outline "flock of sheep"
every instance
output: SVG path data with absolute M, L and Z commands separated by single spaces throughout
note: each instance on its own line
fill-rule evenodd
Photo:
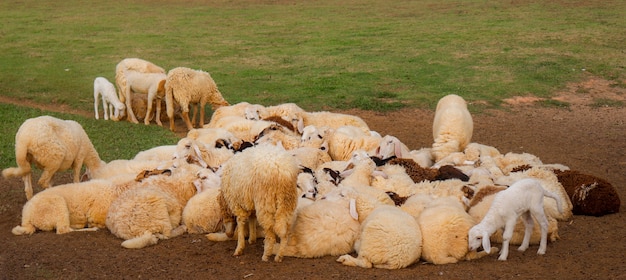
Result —
M 228 106 L 208 73 L 178 67 L 165 74 L 162 68 L 140 59 L 126 59 L 118 64 L 116 77 L 121 99 L 115 103 L 115 87 L 97 78 L 94 87 L 112 107 L 111 115 L 118 119 L 125 115 L 136 123 L 129 100 L 130 93 L 145 89 L 149 99 L 165 99 L 171 125 L 174 100 L 179 104 L 189 131 L 177 144 L 156 147 L 139 153 L 132 159 L 103 162 L 78 122 L 43 116 L 25 121 L 16 134 L 16 167 L 2 170 L 3 177 L 22 177 L 28 202 L 24 205 L 21 224 L 12 230 L 14 235 L 32 234 L 37 230 L 63 233 L 104 228 L 123 240 L 122 247 L 141 248 L 184 234 L 205 234 L 210 241 L 238 240 L 234 255 L 242 255 L 246 245 L 264 237 L 263 261 L 281 261 L 283 257 L 314 258 L 331 255 L 344 265 L 393 269 L 404 268 L 420 260 L 435 264 L 445 264 L 480 258 L 498 251 L 490 242 L 502 243 L 499 260 L 507 260 L 509 243 L 522 245 L 517 250 L 526 250 L 530 244 L 539 244 L 538 254 L 545 254 L 547 242 L 558 240 L 558 221 L 567 221 L 575 214 L 602 215 L 618 211 L 620 202 L 611 185 L 574 171 L 561 164 L 546 164 L 533 154 L 501 153 L 497 148 L 472 142 L 473 120 L 462 97 L 450 94 L 440 100 L 435 111 L 432 146 L 412 151 L 397 138 L 370 130 L 366 122 L 357 116 L 328 112 L 307 112 L 293 103 L 265 106 L 243 102 Z M 214 105 L 213 115 L 205 125 L 202 112 L 197 129 L 188 117 L 189 105 L 198 103 L 202 109 L 205 102 Z M 55 172 L 71 168 L 74 172 L 74 183 L 51 187 L 50 180 Z M 44 170 L 38 182 L 45 190 L 33 195 L 31 176 L 32 163 Z M 88 180 L 80 180 L 80 170 L 84 164 Z M 589 208 L 593 201 L 601 201 L 604 208 Z

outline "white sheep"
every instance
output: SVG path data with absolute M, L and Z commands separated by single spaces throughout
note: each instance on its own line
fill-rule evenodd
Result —
M 304 127 L 312 125 L 318 127 L 328 127 L 336 129 L 337 128 L 348 125 L 351 126 L 358 127 L 365 133 L 369 134 L 370 129 L 366 122 L 361 118 L 357 116 L 346 114 L 332 112 L 322 111 L 316 112 L 306 112 L 302 115 L 303 119 L 303 125 Z
M 148 61 L 137 58 L 127 58 L 120 61 L 116 66 L 116 71 L 115 80 L 118 88 L 120 101 L 126 105 L 127 115 L 128 120 L 134 123 L 139 123 L 132 110 L 131 93 L 128 89 L 126 74 L 137 72 L 142 73 L 160 73 L 164 74 L 166 73 L 164 69 Z
M 118 176 L 106 180 L 96 179 L 84 182 L 61 185 L 45 190 L 34 195 L 23 207 L 21 225 L 14 227 L 12 233 L 16 235 L 33 234 L 36 230 L 49 231 L 56 229 L 56 234 L 62 234 L 74 231 L 91 230 L 105 227 L 106 214 L 111 203 L 118 195 L 130 187 L 135 176 Z
M 339 192 L 340 196 L 349 197 L 355 199 L 355 215 L 361 222 L 360 233 L 354 243 L 354 249 L 358 255 L 356 258 L 348 254 L 340 256 L 336 261 L 346 265 L 368 268 L 372 267 L 390 269 L 400 269 L 408 266 L 419 260 L 422 249 L 422 237 L 419 225 L 414 217 L 394 206 L 388 205 L 382 205 L 375 198 L 359 193 L 355 188 L 346 193 L 341 193 L 343 188 L 351 188 L 344 186 L 326 195 L 327 199 Z
M 294 103 L 283 103 L 277 105 L 265 107 L 264 109 L 260 111 L 260 115 L 262 120 L 269 119 L 275 117 L 279 117 L 288 122 L 292 124 L 292 127 L 297 128 L 301 133 L 301 128 L 305 127 L 303 126 L 303 115 L 306 114 L 306 111 Z
M 111 119 L 116 121 L 125 114 L 125 105 L 119 99 L 116 92 L 115 86 L 104 77 L 96 77 L 94 80 L 94 104 L 95 118 L 99 120 L 99 98 L 101 97 L 102 101 L 103 111 L 105 120 L 109 120 L 109 110 L 111 113 Z
M 153 104 L 156 102 L 156 121 L 158 125 L 162 125 L 161 120 L 161 101 L 165 96 L 165 88 L 166 74 L 162 73 L 143 73 L 135 71 L 125 71 L 126 84 L 126 88 L 123 90 L 128 93 L 132 92 L 134 93 L 147 94 L 147 108 L 143 124 L 149 125 L 152 117 Z M 134 116 L 135 115 L 132 106 L 126 111 Z
M 165 239 L 177 236 L 186 232 L 185 227 L 180 225 L 183 210 L 189 199 L 195 195 L 198 189 L 204 189 L 195 181 L 199 178 L 202 167 L 191 164 L 183 164 L 182 166 L 172 169 L 171 176 L 152 176 L 145 179 L 137 186 L 126 191 L 117 197 L 110 205 L 106 218 L 106 227 L 116 236 L 125 240 L 121 245 L 126 248 L 140 248 L 156 244 L 159 239 Z
M 470 143 L 473 131 L 473 122 L 472 117 L 463 98 L 454 94 L 450 94 L 440 99 L 436 108 L 433 124 L 433 136 L 434 142 L 432 146 L 432 153 L 434 157 L 434 161 L 438 162 L 451 153 L 463 151 L 466 145 Z
M 196 103 L 200 112 L 199 128 L 204 125 L 205 115 L 205 106 L 207 103 L 211 104 L 213 111 L 222 106 L 229 106 L 229 103 L 223 98 L 214 81 L 208 72 L 182 67 L 177 67 L 168 72 L 165 85 L 166 93 L 166 102 L 167 114 L 170 120 L 170 130 L 174 131 L 174 100 L 180 105 L 182 112 L 182 116 L 189 131 L 194 127 L 195 119 L 195 113 L 193 117 L 193 121 L 189 119 L 189 106 Z
M 218 127 L 214 124 L 220 120 L 225 117 L 230 116 L 243 117 L 250 120 L 261 120 L 261 113 L 265 108 L 264 106 L 257 104 L 251 104 L 247 102 L 241 102 L 239 103 L 227 106 L 223 106 L 215 109 L 208 124 L 205 125 L 205 127 Z
M 50 188 L 52 176 L 57 172 L 69 169 L 73 169 L 73 182 L 79 182 L 81 169 L 84 164 L 89 172 L 100 168 L 106 163 L 100 159 L 98 153 L 80 124 L 72 120 L 63 120 L 49 116 L 41 116 L 25 120 L 15 135 L 15 154 L 18 167 L 7 168 L 2 171 L 3 178 L 16 177 L 21 177 L 25 185 L 26 198 L 29 199 L 33 196 L 32 175 L 31 165 L 33 164 L 44 170 L 37 183 L 43 188 Z
M 186 137 L 181 139 L 177 144 L 176 151 L 173 157 L 177 160 L 182 160 L 191 163 L 196 163 L 204 167 L 209 167 L 213 169 L 217 169 L 234 155 L 234 152 L 229 145 L 220 139 L 213 143 L 206 143 L 191 139 Z M 219 145 L 216 143 L 222 143 Z
M 507 259 L 509 243 L 518 217 L 522 216 L 525 224 L 525 232 L 521 246 L 517 249 L 524 252 L 529 246 L 531 232 L 534 225 L 533 218 L 537 220 L 541 229 L 541 239 L 539 248 L 536 254 L 545 255 L 547 244 L 548 222 L 544 212 L 543 201 L 544 196 L 550 197 L 556 200 L 558 208 L 562 212 L 562 203 L 557 195 L 547 191 L 543 188 L 541 182 L 535 179 L 523 179 L 512 184 L 509 188 L 498 193 L 495 197 L 487 213 L 481 222 L 470 229 L 468 242 L 469 250 L 474 251 L 478 249 L 482 245 L 486 253 L 491 252 L 490 237 L 497 229 L 504 227 L 502 248 L 498 260 L 503 261 Z
M 216 173 L 212 172 L 208 169 L 204 169 L 195 182 L 196 186 L 204 189 L 198 190 L 197 194 L 190 198 L 183 210 L 182 215 L 182 223 L 186 226 L 187 232 L 191 234 L 208 233 L 213 233 L 219 231 L 222 226 L 222 219 L 220 206 L 218 202 L 218 197 L 220 192 L 221 178 Z
M 299 147 L 299 148 L 288 150 L 298 160 L 299 164 L 310 169 L 315 170 L 322 164 L 328 162 L 332 160 L 328 153 L 318 148 L 308 147 Z
M 164 161 L 160 160 L 131 160 L 119 159 L 111 161 L 96 169 L 87 170 L 86 174 L 93 179 L 105 179 L 123 174 L 137 174 L 145 170 L 160 169 L 165 169 L 171 167 L 175 164 L 175 160 Z
M 398 158 L 405 158 L 412 159 L 422 167 L 426 168 L 433 165 L 433 160 L 432 156 L 431 149 L 425 148 L 418 150 L 411 150 L 395 136 L 387 135 L 381 139 L 375 155 L 376 156 L 382 159 L 387 159 L 395 156 Z
M 364 150 L 373 154 L 380 145 L 381 137 L 364 133 L 360 128 L 352 126 L 342 126 L 329 133 L 328 138 L 329 149 L 328 152 L 333 160 L 347 160 L 351 157 L 353 152 L 357 150 Z
M 133 158 L 133 160 L 138 161 L 168 161 L 174 159 L 175 154 L 176 150 L 176 145 L 164 145 L 151 148 L 150 149 L 138 152 Z
M 276 235 L 280 238 L 281 242 L 279 250 L 274 259 L 277 262 L 281 262 L 285 247 L 288 242 L 288 237 L 297 204 L 297 177 L 300 170 L 294 157 L 282 148 L 269 145 L 260 145 L 245 150 L 236 154 L 222 166 L 222 193 L 226 206 L 231 214 L 224 214 L 227 236 L 233 236 L 233 226 L 232 215 L 236 216 L 238 241 L 234 256 L 241 255 L 245 246 L 245 226 L 253 212 L 256 211 L 256 218 L 265 232 L 264 252 L 262 257 L 262 261 L 268 261 L 269 257 L 273 252 L 273 248 L 276 242 Z

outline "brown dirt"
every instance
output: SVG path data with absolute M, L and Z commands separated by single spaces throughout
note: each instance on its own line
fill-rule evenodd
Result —
M 536 255 L 537 246 L 532 246 L 524 254 L 512 249 L 507 262 L 498 262 L 495 255 L 474 261 L 447 265 L 437 265 L 418 263 L 402 270 L 364 269 L 344 266 L 335 262 L 336 256 L 313 259 L 286 258 L 282 263 L 261 262 L 262 242 L 246 247 L 243 256 L 232 257 L 236 242 L 212 243 L 202 235 L 187 235 L 159 242 L 156 246 L 135 250 L 125 249 L 120 246 L 121 241 L 105 230 L 57 235 L 52 232 L 38 232 L 30 236 L 13 236 L 9 231 L 20 222 L 21 209 L 25 201 L 22 182 L 18 179 L 5 180 L 0 178 L 0 279 L 28 279 L 41 278 L 64 279 L 182 279 L 186 278 L 201 279 L 405 279 L 426 278 L 459 279 L 546 278 L 573 279 L 626 279 L 624 260 L 626 256 L 626 219 L 623 205 L 620 213 L 599 217 L 575 216 L 572 221 L 559 223 L 560 239 L 549 244 L 546 255 Z M 475 128 L 473 141 L 494 146 L 502 152 L 527 152 L 537 155 L 546 163 L 561 163 L 581 172 L 604 178 L 616 187 L 622 202 L 626 201 L 626 107 L 589 107 L 591 97 L 625 101 L 624 89 L 592 76 L 587 82 L 572 85 L 557 97 L 573 104 L 569 109 L 541 107 L 531 102 L 513 103 L 503 110 L 489 111 L 474 115 Z M 382 113 L 353 110 L 344 112 L 362 116 L 372 128 L 383 134 L 395 135 L 412 148 L 428 146 L 431 142 L 433 111 L 407 109 L 398 112 Z M 55 179 L 57 183 L 70 182 L 69 174 L 65 173 Z M 0 103 L 12 100 L 0 99 Z

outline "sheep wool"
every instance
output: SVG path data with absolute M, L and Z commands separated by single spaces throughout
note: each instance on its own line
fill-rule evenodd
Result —
M 440 99 L 436 108 L 433 124 L 433 136 L 434 142 L 432 146 L 432 153 L 434 157 L 434 161 L 438 162 L 450 154 L 450 153 L 463 151 L 470 142 L 473 134 L 473 122 L 472 117 L 463 98 L 455 94 L 451 94 Z
M 245 226 L 253 212 L 256 211 L 256 218 L 265 232 L 264 252 L 262 257 L 262 261 L 267 261 L 272 253 L 278 235 L 281 241 L 280 248 L 274 259 L 277 262 L 281 262 L 284 250 L 288 242 L 288 234 L 292 225 L 297 204 L 297 177 L 300 170 L 294 157 L 281 147 L 269 145 L 259 145 L 245 150 L 236 154 L 222 166 L 222 192 L 225 203 L 229 211 L 237 217 L 237 246 L 234 255 L 241 255 L 245 246 Z M 227 230 L 227 234 L 232 235 L 232 221 L 227 220 L 231 215 L 226 214 L 224 218 Z

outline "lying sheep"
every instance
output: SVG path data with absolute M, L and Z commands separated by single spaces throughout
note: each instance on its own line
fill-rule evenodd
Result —
M 317 112 L 307 112 L 302 115 L 303 119 L 303 125 L 304 127 L 312 125 L 318 127 L 329 127 L 335 129 L 347 125 L 361 128 L 364 133 L 369 133 L 370 129 L 366 122 L 361 118 L 357 116 L 346 114 L 332 112 L 322 111 Z M 299 130 L 302 131 L 302 128 Z
M 273 250 L 277 235 L 282 242 L 274 260 L 281 263 L 285 247 L 288 242 L 288 236 L 297 204 L 297 190 L 296 185 L 299 168 L 294 157 L 282 148 L 269 145 L 260 145 L 245 150 L 236 154 L 223 165 L 222 186 L 223 199 L 227 208 L 224 217 L 228 236 L 233 236 L 233 227 L 232 215 L 236 216 L 237 222 L 237 247 L 234 254 L 236 256 L 241 255 L 245 246 L 245 226 L 253 212 L 256 212 L 256 218 L 265 232 L 265 242 L 262 260 L 267 262 Z
M 21 177 L 25 185 L 26 198 L 30 199 L 33 195 L 31 164 L 35 164 L 44 171 L 37 183 L 43 188 L 50 188 L 52 176 L 57 172 L 73 168 L 73 182 L 79 182 L 81 169 L 84 163 L 88 171 L 96 170 L 104 166 L 105 162 L 101 160 L 98 153 L 80 124 L 72 120 L 63 120 L 49 116 L 41 116 L 35 118 L 27 119 L 20 127 L 15 137 L 15 148 L 16 160 L 18 167 L 7 168 L 2 171 L 3 178 L 16 177 Z
M 615 188 L 607 181 L 592 175 L 584 174 L 577 171 L 565 170 L 567 171 L 555 171 L 558 179 L 567 193 L 573 205 L 572 212 L 576 215 L 588 215 L 596 217 L 619 212 L 621 202 L 618 194 Z
M 104 77 L 96 77 L 94 81 L 94 106 L 95 118 L 99 120 L 99 109 L 98 111 L 99 103 L 98 105 L 100 96 L 102 100 L 103 111 L 105 120 L 109 120 L 109 110 L 111 113 L 111 120 L 118 121 L 125 113 L 125 105 L 119 99 L 115 90 L 115 86 Z
M 105 227 L 106 214 L 111 203 L 117 196 L 132 186 L 133 176 L 118 176 L 107 180 L 97 179 L 79 183 L 73 183 L 62 185 L 42 191 L 33 196 L 23 207 L 21 225 L 14 227 L 12 233 L 16 235 L 33 234 L 36 230 L 49 231 L 56 230 L 57 235 L 74 231 L 89 230 L 94 230 Z
M 333 160 L 347 160 L 351 157 L 353 152 L 357 150 L 374 151 L 380 146 L 381 137 L 379 137 L 364 133 L 360 128 L 352 126 L 342 126 L 329 133 L 328 138 L 329 149 L 328 152 Z
M 137 72 L 140 73 L 160 73 L 165 74 L 165 70 L 162 68 L 148 61 L 137 58 L 127 58 L 120 61 L 116 66 L 116 71 L 115 80 L 118 88 L 120 101 L 126 105 L 128 120 L 134 123 L 139 123 L 132 110 L 131 93 L 128 88 L 126 74 Z
M 503 261 L 507 259 L 509 243 L 513 233 L 514 227 L 518 217 L 522 216 L 526 226 L 523 242 L 517 250 L 524 251 L 529 247 L 530 236 L 534 225 L 533 218 L 537 219 L 541 228 L 541 239 L 539 248 L 537 254 L 545 254 L 547 243 L 547 231 L 548 223 L 543 206 L 543 196 L 551 197 L 556 200 L 559 210 L 563 212 L 562 203 L 558 196 L 545 190 L 539 180 L 535 179 L 523 179 L 516 182 L 507 189 L 498 193 L 494 199 L 487 213 L 481 222 L 470 229 L 469 234 L 469 240 L 468 244 L 471 251 L 476 251 L 482 245 L 486 253 L 490 253 L 491 249 L 490 242 L 490 236 L 498 229 L 504 227 L 502 248 L 498 260 Z
M 243 118 L 251 120 L 258 120 L 262 117 L 260 115 L 262 110 L 264 110 L 264 106 L 257 104 L 251 104 L 247 102 L 242 102 L 227 106 L 223 106 L 215 109 L 208 124 L 204 125 L 207 127 L 217 127 L 215 124 L 223 118 L 229 116 L 243 117 Z
M 222 227 L 222 219 L 220 207 L 218 202 L 218 198 L 220 191 L 221 179 L 217 174 L 206 169 L 199 177 L 195 183 L 200 186 L 200 180 L 205 182 L 202 187 L 207 189 L 197 191 L 197 194 L 190 198 L 183 210 L 182 215 L 182 222 L 186 228 L 188 233 L 192 234 L 207 233 L 213 233 L 219 231 Z
M 434 157 L 434 162 L 438 162 L 451 153 L 463 151 L 466 145 L 470 143 L 473 131 L 473 121 L 464 99 L 458 95 L 450 94 L 440 99 L 436 108 L 433 124 L 433 136 L 434 142 L 432 146 L 432 153 Z
M 116 236 L 125 240 L 121 245 L 126 248 L 141 248 L 156 244 L 159 239 L 165 239 L 177 236 L 185 232 L 184 226 L 180 226 L 183 210 L 189 199 L 195 195 L 200 188 L 195 185 L 202 184 L 195 181 L 199 178 L 202 167 L 191 164 L 186 164 L 173 169 L 170 176 L 153 176 L 141 181 L 141 184 L 124 192 L 112 202 L 106 216 L 106 227 Z
M 205 105 L 209 102 L 214 110 L 222 106 L 229 106 L 229 103 L 223 98 L 210 74 L 200 70 L 195 70 L 184 67 L 177 67 L 168 72 L 165 85 L 167 114 L 170 119 L 170 130 L 174 131 L 174 124 L 173 120 L 174 114 L 174 100 L 180 105 L 182 112 L 182 116 L 189 131 L 194 127 L 195 119 L 195 114 L 192 122 L 189 118 L 189 106 L 193 104 L 197 104 L 200 111 L 199 127 L 204 126 L 205 114 Z

